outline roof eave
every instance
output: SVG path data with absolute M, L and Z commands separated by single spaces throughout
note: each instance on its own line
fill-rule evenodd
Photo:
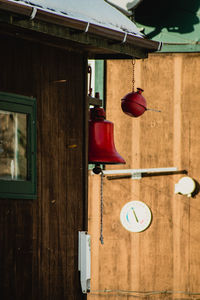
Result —
M 80 20 L 56 14 L 38 8 L 33 22 L 33 7 L 12 2 L 5 0 L 0 0 L 0 10 L 21 16 L 26 22 L 30 21 L 31 25 L 28 24 L 29 29 L 36 30 L 34 23 L 40 22 L 45 23 L 51 25 L 59 26 L 61 28 L 67 28 L 77 32 L 77 34 L 82 34 L 87 35 L 87 48 L 90 53 L 90 48 L 89 44 L 91 45 L 91 50 L 95 55 L 95 51 L 93 46 L 98 46 L 90 43 L 88 43 L 88 36 L 100 38 L 107 40 L 107 46 L 104 45 L 102 53 L 99 48 L 96 55 L 100 56 L 105 54 L 105 47 L 108 48 L 108 57 L 111 55 L 115 56 L 119 55 L 120 57 L 124 55 L 127 56 L 141 58 L 147 57 L 149 52 L 154 52 L 160 50 L 161 43 L 132 35 L 132 34 L 119 31 L 109 28 L 90 23 Z M 13 25 L 18 26 L 23 26 L 21 21 L 16 19 Z M 72 36 L 68 36 L 67 39 L 74 39 L 74 33 Z M 114 47 L 115 43 L 121 46 L 119 47 Z M 136 49 L 136 55 L 134 55 L 134 49 Z M 80 40 L 84 43 L 83 39 Z M 109 54 L 109 49 L 111 50 Z

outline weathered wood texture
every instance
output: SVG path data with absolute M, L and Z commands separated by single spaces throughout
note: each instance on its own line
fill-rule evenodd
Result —
M 0 199 L 0 293 L 1 299 L 11 300 L 36 299 L 40 300 L 49 299 L 81 299 L 78 269 L 78 230 L 84 230 L 85 190 L 85 143 L 84 139 L 85 121 L 85 92 L 84 88 L 85 80 L 86 61 L 82 55 L 56 49 L 17 39 L 0 36 L 0 90 L 5 92 L 33 96 L 37 99 L 37 161 L 38 195 L 37 200 L 18 200 Z M 65 80 L 63 83 L 58 80 Z
M 104 179 L 104 216 L 103 221 L 104 245 L 100 244 L 99 238 L 100 224 L 100 178 L 96 175 L 89 176 L 89 231 L 92 236 L 92 291 L 88 300 L 107 299 L 111 300 L 124 299 L 200 299 L 200 200 L 200 194 L 190 198 L 174 193 L 174 186 L 184 174 L 173 175 L 145 177 L 140 180 L 125 179 L 111 180 Z M 108 166 L 107 169 L 131 168 L 135 169 L 140 168 L 176 167 L 180 170 L 187 170 L 188 174 L 198 182 L 200 181 L 200 158 L 199 154 L 200 136 L 200 123 L 199 119 L 200 103 L 199 98 L 200 54 L 158 54 L 150 55 L 148 59 L 136 61 L 135 68 L 135 88 L 140 87 L 144 89 L 143 94 L 147 101 L 148 107 L 161 110 L 161 113 L 146 111 L 140 118 L 130 118 L 121 111 L 120 100 L 124 95 L 132 90 L 132 61 L 107 61 L 107 119 L 114 122 L 115 143 L 117 151 L 124 157 L 127 162 L 125 166 Z M 145 202 L 151 209 L 153 216 L 152 224 L 146 231 L 139 233 L 130 233 L 123 228 L 119 218 L 122 205 L 132 200 L 140 200 Z M 106 289 L 111 291 L 102 292 Z

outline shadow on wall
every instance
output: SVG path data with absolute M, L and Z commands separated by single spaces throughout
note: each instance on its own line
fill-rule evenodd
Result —
M 185 0 L 167 0 L 163 1 L 157 0 L 144 0 L 134 9 L 134 20 L 139 23 L 145 26 L 155 27 L 155 29 L 151 32 L 146 35 L 149 39 L 153 38 L 161 32 L 164 27 L 170 32 L 177 32 L 181 34 L 190 33 L 194 31 L 194 25 L 200 22 L 197 12 L 200 11 L 200 0 L 195 0 L 191 1 Z M 131 3 L 128 3 L 127 6 L 128 8 Z
M 192 194 L 192 197 L 195 198 L 196 196 L 200 191 L 200 186 L 199 182 L 195 179 L 193 179 L 195 183 L 195 189 Z

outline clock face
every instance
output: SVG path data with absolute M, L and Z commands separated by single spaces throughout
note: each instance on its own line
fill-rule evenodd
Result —
M 152 214 L 150 209 L 144 202 L 138 201 L 131 201 L 124 205 L 121 211 L 120 216 L 120 220 L 124 228 L 129 231 L 134 232 L 139 232 L 143 231 L 148 228 L 151 222 L 152 218 Z

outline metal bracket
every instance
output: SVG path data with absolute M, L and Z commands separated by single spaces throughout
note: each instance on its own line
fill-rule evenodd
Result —
M 91 269 L 91 254 L 90 239 L 90 235 L 85 231 L 79 231 L 78 234 L 78 269 L 80 272 L 80 279 L 82 291 L 82 293 L 86 294 L 86 293 L 90 292 Z
M 142 177 L 142 173 L 132 173 L 131 175 L 131 179 L 141 179 Z
M 99 106 L 103 106 L 103 100 L 100 99 L 95 97 L 87 96 L 88 104 L 89 105 Z

